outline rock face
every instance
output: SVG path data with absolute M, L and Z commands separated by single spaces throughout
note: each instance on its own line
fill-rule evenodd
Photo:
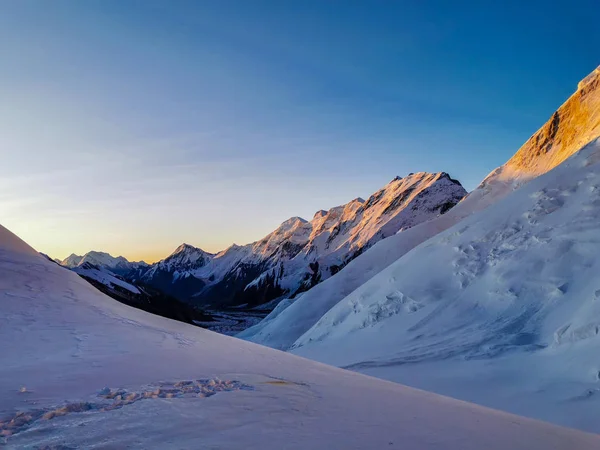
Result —
M 552 116 L 516 153 L 507 163 L 490 174 L 482 184 L 484 186 L 496 181 L 514 182 L 517 187 L 523 183 L 552 169 L 564 161 L 585 145 L 600 136 L 600 66 L 580 82 L 576 91 Z
M 182 246 L 166 259 L 138 272 L 138 277 L 141 282 L 158 288 L 171 295 L 196 304 L 220 306 L 243 305 L 253 306 L 262 304 L 286 295 L 292 297 L 311 288 L 339 271 L 349 262 L 375 243 L 396 233 L 445 213 L 466 195 L 464 188 L 446 173 L 426 173 L 422 172 L 402 178 L 397 177 L 366 200 L 357 198 L 346 204 L 317 212 L 310 222 L 296 216 L 287 220 L 271 233 L 259 241 L 243 246 L 235 245 L 220 253 L 212 255 L 189 245 Z

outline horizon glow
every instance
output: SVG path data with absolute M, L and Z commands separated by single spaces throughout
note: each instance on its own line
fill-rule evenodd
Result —
M 259 240 L 292 215 L 310 220 L 315 212 L 372 194 L 396 176 L 420 171 L 447 172 L 471 191 L 492 170 L 505 162 L 575 89 L 578 82 L 599 64 L 594 50 L 600 39 L 592 14 L 585 14 L 595 3 L 582 1 L 567 5 L 511 1 L 485 6 L 476 1 L 450 5 L 441 1 L 376 4 L 369 2 L 253 2 L 58 0 L 49 5 L 39 0 L 0 3 L 0 52 L 4 57 L 0 78 L 0 222 L 41 251 L 59 259 L 93 250 L 150 262 L 164 258 L 183 242 L 214 252 Z

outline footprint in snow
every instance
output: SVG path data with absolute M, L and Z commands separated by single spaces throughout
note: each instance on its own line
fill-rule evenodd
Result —
M 0 421 L 0 437 L 8 438 L 31 427 L 38 421 L 51 419 L 76 413 L 93 412 L 105 412 L 118 409 L 142 400 L 152 399 L 199 398 L 209 397 L 221 392 L 228 392 L 242 390 L 253 390 L 252 386 L 233 380 L 221 380 L 217 378 L 211 379 L 185 380 L 173 382 L 161 382 L 154 386 L 147 386 L 147 388 L 136 391 L 129 391 L 125 389 L 113 389 L 106 387 L 99 391 L 96 397 L 101 400 L 94 402 L 70 402 L 58 407 L 23 411 L 19 411 L 12 416 Z

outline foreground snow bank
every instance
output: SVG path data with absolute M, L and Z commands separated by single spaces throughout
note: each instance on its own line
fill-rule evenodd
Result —
M 104 296 L 72 272 L 47 261 L 13 235 L 0 226 L 0 338 L 4 344 L 0 367 L 0 431 L 9 447 L 150 448 L 242 448 L 246 449 L 319 448 L 501 449 L 599 449 L 600 437 L 495 411 L 320 364 L 136 310 Z

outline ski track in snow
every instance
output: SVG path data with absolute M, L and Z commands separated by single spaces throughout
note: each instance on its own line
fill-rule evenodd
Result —
M 142 400 L 154 399 L 199 398 L 210 397 L 220 392 L 227 392 L 239 390 L 254 390 L 252 386 L 234 380 L 230 380 L 212 379 L 185 380 L 173 382 L 159 382 L 154 386 L 150 385 L 143 389 L 135 391 L 120 389 L 103 388 L 98 394 L 95 402 L 84 401 L 68 402 L 58 407 L 26 410 L 17 412 L 11 417 L 0 421 L 0 436 L 6 437 L 13 436 L 34 426 L 40 421 L 46 421 L 63 416 L 80 413 L 102 413 L 122 408 Z M 28 393 L 25 389 L 22 393 L 26 395 Z

